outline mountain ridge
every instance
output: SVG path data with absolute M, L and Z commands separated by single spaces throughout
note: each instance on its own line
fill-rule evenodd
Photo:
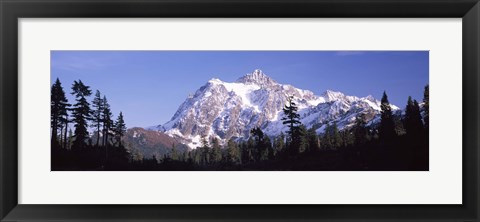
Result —
M 301 116 L 300 121 L 308 128 L 315 127 L 318 133 L 322 133 L 326 125 L 336 122 L 340 129 L 351 127 L 359 114 L 364 113 L 367 118 L 367 122 L 376 121 L 380 113 L 380 102 L 370 95 L 363 97 L 350 96 L 338 91 L 327 90 L 319 96 L 308 90 L 300 89 L 288 84 L 280 84 L 264 73 L 261 69 L 257 69 L 241 77 L 234 82 L 225 82 L 216 78 L 211 79 L 197 90 L 194 95 L 188 97 L 179 107 L 171 119 L 164 124 L 146 128 L 148 129 L 160 131 L 182 141 L 191 148 L 195 148 L 199 146 L 202 137 L 218 137 L 223 144 L 230 139 L 248 138 L 250 130 L 254 127 L 260 127 L 268 136 L 275 136 L 287 130 L 280 119 L 284 115 L 282 110 L 289 96 L 293 96 L 298 108 L 298 112 Z M 396 106 L 392 105 L 392 110 L 399 110 Z

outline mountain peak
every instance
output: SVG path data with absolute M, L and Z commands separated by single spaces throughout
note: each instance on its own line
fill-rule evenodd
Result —
M 262 71 L 263 70 L 257 69 L 256 68 L 252 74 L 255 75 L 264 75 Z
M 207 82 L 215 84 L 220 84 L 224 82 L 217 78 L 213 78 L 211 79 Z
M 255 69 L 252 73 L 249 73 L 242 77 L 235 82 L 249 84 L 254 84 L 258 85 L 262 87 L 268 86 L 276 84 L 276 82 L 271 78 L 264 73 L 263 72 L 263 71 L 259 69 Z
M 325 101 L 332 101 L 339 100 L 345 97 L 346 96 L 342 93 L 337 91 L 327 90 L 321 95 L 327 100 Z
M 376 101 L 374 97 L 371 95 L 369 95 L 364 98 L 370 101 L 375 102 Z

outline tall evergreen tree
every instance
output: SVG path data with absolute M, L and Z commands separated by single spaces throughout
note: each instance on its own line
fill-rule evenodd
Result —
M 384 91 L 381 101 L 381 118 L 380 127 L 379 131 L 380 137 L 383 141 L 390 141 L 396 136 L 395 127 L 392 110 L 389 102 L 388 99 L 386 92 Z
M 66 149 L 67 145 L 67 134 L 69 123 L 71 122 L 69 118 L 69 112 L 71 109 L 71 104 L 69 104 L 67 99 L 65 99 L 66 103 L 64 103 L 65 108 L 62 111 L 62 115 L 60 118 L 60 122 L 63 127 L 64 127 L 63 142 L 62 147 Z M 61 134 L 60 136 L 62 136 Z
M 328 149 L 336 149 L 342 147 L 344 143 L 343 144 L 343 139 L 336 122 L 335 122 L 331 125 L 327 123 L 322 141 L 323 141 L 323 145 L 322 146 Z
M 99 90 L 96 90 L 96 92 L 93 100 L 92 103 L 93 109 L 94 107 L 93 114 L 93 124 L 92 126 L 96 128 L 96 146 L 99 146 L 100 133 L 100 129 L 102 125 L 103 121 L 102 119 L 104 108 L 104 103 Z
M 288 133 L 290 137 L 290 141 L 294 136 L 295 130 L 301 122 L 299 120 L 300 116 L 297 112 L 298 108 L 293 100 L 293 96 L 289 96 L 287 100 L 287 103 L 283 109 L 283 111 L 286 117 L 282 117 L 282 123 L 288 127 L 289 128 Z
M 412 101 L 412 99 L 409 95 L 408 99 L 405 114 L 404 124 L 407 135 L 411 137 L 415 137 L 420 136 L 421 132 L 423 128 L 422 120 L 418 103 L 416 100 Z
M 267 160 L 273 158 L 274 152 L 272 148 L 272 146 L 270 138 L 266 135 L 263 132 L 259 127 L 256 127 L 251 130 L 251 133 L 254 139 L 255 145 L 254 152 L 254 156 L 255 160 Z
M 66 98 L 65 93 L 58 78 L 57 78 L 55 82 L 51 88 L 51 122 L 51 143 L 52 147 L 59 145 L 58 136 L 58 129 L 63 128 L 65 121 L 66 117 L 68 120 L 67 107 L 69 106 L 68 101 Z
M 202 146 L 199 151 L 200 153 L 200 162 L 201 164 L 206 165 L 210 163 L 210 150 L 209 143 L 206 137 L 207 136 L 202 136 L 202 141 L 201 139 Z
M 86 144 L 84 143 L 89 136 L 88 132 L 87 127 L 88 126 L 87 121 L 89 121 L 91 117 L 91 113 L 90 105 L 87 100 L 87 97 L 91 95 L 92 93 L 89 86 L 84 85 L 82 81 L 74 81 L 72 88 L 72 95 L 75 95 L 76 99 L 76 103 L 73 106 L 72 112 L 73 116 L 73 120 L 75 129 L 74 134 L 75 139 L 74 142 L 73 147 L 77 149 L 83 148 Z
M 420 134 L 423 132 L 424 128 L 424 124 L 423 124 L 421 112 L 419 103 L 415 100 L 414 99 L 413 108 L 413 113 L 414 127 L 418 130 L 416 131 Z
M 120 112 L 119 116 L 118 116 L 116 121 L 115 122 L 114 128 L 115 138 L 121 148 L 122 145 L 122 141 L 121 141 L 127 130 L 126 125 L 124 121 L 122 112 Z
M 286 126 L 290 129 L 287 132 L 289 136 L 288 140 L 289 140 L 288 146 L 289 146 L 291 151 L 296 153 L 299 149 L 300 144 L 301 140 L 301 131 L 298 126 L 302 123 L 299 120 L 300 116 L 297 112 L 298 108 L 293 100 L 293 96 L 289 96 L 287 99 L 287 103 L 283 109 L 283 111 L 285 115 L 282 119 L 284 125 L 288 125 Z
M 110 109 L 110 106 L 107 99 L 105 95 L 104 96 L 102 100 L 103 100 L 103 110 L 102 114 L 103 128 L 103 142 L 104 146 L 108 146 L 109 142 L 109 135 L 113 125 L 112 118 L 112 113 Z

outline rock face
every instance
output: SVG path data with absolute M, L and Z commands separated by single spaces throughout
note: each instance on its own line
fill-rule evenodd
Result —
M 170 121 L 164 124 L 149 128 L 168 134 L 181 140 L 191 148 L 200 146 L 201 137 L 219 137 L 223 143 L 231 138 L 235 139 L 248 138 L 250 130 L 255 127 L 260 127 L 268 136 L 275 136 L 286 131 L 286 127 L 282 124 L 283 109 L 289 96 L 293 96 L 294 100 L 298 107 L 298 112 L 301 117 L 301 122 L 308 128 L 314 127 L 318 133 L 323 132 L 326 124 L 336 122 L 340 129 L 352 126 L 357 115 L 365 113 L 368 121 L 375 121 L 380 113 L 380 102 L 371 96 L 361 98 L 353 96 L 349 96 L 342 93 L 328 90 L 319 96 L 310 91 L 299 89 L 287 84 L 281 84 L 272 79 L 260 70 L 255 71 L 240 78 L 232 83 L 224 82 L 218 79 L 212 79 L 203 86 L 199 88 L 193 96 L 189 96 L 181 105 Z M 397 110 L 397 106 L 392 106 L 392 110 Z

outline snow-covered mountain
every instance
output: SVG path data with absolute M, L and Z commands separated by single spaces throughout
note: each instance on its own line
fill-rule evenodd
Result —
M 312 127 L 316 128 L 318 133 L 323 132 L 326 124 L 336 122 L 340 129 L 352 126 L 357 115 L 364 112 L 368 121 L 375 121 L 380 113 L 380 102 L 370 95 L 362 98 L 346 95 L 340 92 L 328 90 L 321 95 L 316 95 L 308 90 L 299 89 L 287 84 L 281 84 L 272 79 L 261 71 L 257 69 L 232 83 L 222 81 L 218 79 L 212 79 L 197 90 L 195 94 L 188 97 L 180 106 L 172 118 L 167 123 L 150 128 L 181 139 L 192 148 L 200 147 L 200 141 L 203 136 L 210 137 L 218 137 L 224 142 L 232 138 L 248 138 L 250 130 L 255 127 L 260 127 L 267 135 L 275 136 L 287 130 L 281 119 L 284 115 L 282 110 L 286 103 L 289 96 L 293 96 L 295 104 L 296 102 L 302 123 L 308 128 Z M 397 106 L 392 106 L 392 110 L 398 110 Z

